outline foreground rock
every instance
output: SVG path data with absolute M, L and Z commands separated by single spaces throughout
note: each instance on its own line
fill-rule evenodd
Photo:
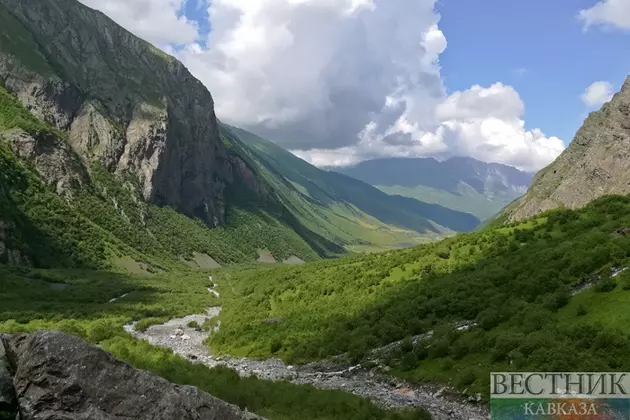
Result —
M 220 307 L 208 308 L 204 315 L 191 315 L 184 318 L 173 319 L 164 324 L 152 326 L 143 332 L 135 331 L 132 325 L 125 326 L 125 330 L 135 336 L 146 340 L 151 344 L 172 349 L 176 353 L 195 363 L 200 363 L 210 367 L 225 366 L 234 370 L 243 377 L 252 376 L 267 380 L 285 380 L 297 384 L 311 385 L 317 388 L 341 390 L 369 399 L 382 406 L 389 408 L 402 408 L 423 407 L 437 420 L 479 420 L 489 418 L 488 409 L 481 404 L 471 404 L 464 398 L 453 392 L 440 391 L 440 387 L 407 383 L 383 372 L 381 367 L 369 368 L 331 363 L 313 363 L 302 366 L 291 366 L 278 359 L 256 360 L 213 356 L 203 342 L 211 332 L 200 331 L 198 328 L 187 326 L 193 320 L 200 325 L 220 314 Z
M 174 385 L 163 379 L 144 371 L 137 370 L 96 347 L 88 344 L 78 338 L 58 332 L 41 331 L 31 335 L 2 335 L 13 374 L 13 382 L 22 420 L 40 419 L 59 420 L 100 420 L 129 419 L 152 420 L 241 420 L 262 418 L 245 412 L 194 387 Z
M 0 339 L 0 420 L 12 420 L 16 418 L 17 410 L 18 406 L 12 381 L 11 369 L 6 354 L 4 346 Z

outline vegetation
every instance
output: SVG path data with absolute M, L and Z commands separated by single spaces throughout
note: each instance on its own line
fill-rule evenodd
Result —
M 630 367 L 626 354 L 630 349 L 630 316 L 626 310 L 629 292 L 616 284 L 626 281 L 626 270 L 611 281 L 612 268 L 630 266 L 630 238 L 619 229 L 630 225 L 630 197 L 605 197 L 578 211 L 557 210 L 526 222 L 467 234 L 411 249 L 366 256 L 356 256 L 334 261 L 322 261 L 296 267 L 225 270 L 218 274 L 218 282 L 229 281 L 233 289 L 225 291 L 221 331 L 211 343 L 222 351 L 242 355 L 266 357 L 272 354 L 293 362 L 301 362 L 344 353 L 355 361 L 365 360 L 372 348 L 431 331 L 433 336 L 415 346 L 400 346 L 386 358 L 397 374 L 415 380 L 436 380 L 487 393 L 489 372 L 505 369 L 561 371 L 593 371 L 622 370 Z M 573 287 L 592 283 L 596 286 L 571 298 Z M 270 317 L 281 319 L 277 324 L 266 324 L 263 320 Z M 469 321 L 470 329 L 457 328 L 462 321 Z
M 80 266 L 94 268 L 104 267 L 109 247 L 120 243 L 69 206 L 62 198 L 43 185 L 33 170 L 18 161 L 0 137 L 0 212 L 3 241 L 7 251 L 0 252 L 0 262 L 22 263 L 28 261 L 37 266 L 45 267 L 49 266 L 66 267 Z
M 93 167 L 91 173 L 95 188 L 81 196 L 81 211 L 96 223 L 142 253 L 155 256 L 163 263 L 179 256 L 190 260 L 195 252 L 206 254 L 223 264 L 248 262 L 256 260 L 258 248 L 268 248 L 277 259 L 283 259 L 295 254 L 306 261 L 315 259 L 319 257 L 299 235 L 268 213 L 247 208 L 232 207 L 228 209 L 227 224 L 210 230 L 202 221 L 190 219 L 170 208 L 147 204 L 137 195 L 133 178 L 122 182 L 100 167 Z M 116 202 L 116 209 L 111 203 Z M 174 260 L 171 265 L 178 263 Z
M 252 378 L 240 378 L 234 371 L 224 368 L 209 369 L 200 364 L 193 364 L 165 349 L 159 348 L 133 338 L 123 331 L 123 326 L 135 319 L 148 326 L 159 318 L 160 322 L 171 317 L 180 317 L 193 312 L 202 313 L 206 307 L 218 304 L 218 300 L 206 292 L 207 273 L 200 272 L 174 275 L 165 273 L 153 276 L 136 276 L 113 273 L 79 270 L 36 270 L 0 267 L 0 301 L 4 303 L 0 315 L 0 331 L 10 333 L 35 331 L 41 329 L 58 329 L 81 337 L 103 348 L 136 367 L 154 372 L 175 383 L 194 385 L 220 398 L 273 420 L 303 419 L 307 420 L 358 419 L 417 420 L 430 418 L 424 411 L 397 412 L 383 410 L 366 400 L 344 392 L 318 390 L 309 386 L 298 386 L 283 382 L 271 382 Z M 125 294 L 129 294 L 116 302 L 108 302 Z M 63 281 L 63 289 L 57 286 Z

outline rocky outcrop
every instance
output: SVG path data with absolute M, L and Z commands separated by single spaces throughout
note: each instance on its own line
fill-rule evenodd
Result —
M 74 153 L 63 140 L 53 133 L 45 131 L 27 133 L 19 128 L 0 132 L 0 138 L 4 138 L 10 146 L 16 157 L 33 162 L 43 181 L 49 185 L 53 185 L 59 195 L 68 195 L 77 188 L 87 183 L 88 175 Z
M 31 335 L 3 335 L 2 340 L 6 345 L 13 387 L 6 395 L 10 396 L 12 392 L 17 402 L 22 420 L 41 419 L 86 420 L 142 419 L 151 420 L 229 420 L 262 419 L 255 415 L 243 411 L 193 387 L 174 385 L 145 371 L 136 370 L 96 347 L 89 345 L 78 338 L 58 332 L 41 331 Z M 0 405 L 4 396 L 2 385 L 2 355 L 0 352 Z
M 617 194 L 624 195 L 630 193 L 630 78 L 628 78 L 619 93 L 599 111 L 590 114 L 567 149 L 550 165 L 538 173 L 528 193 L 508 208 L 507 217 L 509 221 L 521 220 L 545 211 L 560 207 L 572 209 L 580 208 L 591 201 L 604 195 Z
M 88 163 L 97 161 L 114 173 L 133 175 L 137 178 L 141 194 L 149 202 L 173 207 L 190 216 L 200 217 L 209 224 L 216 225 L 224 222 L 226 177 L 231 169 L 219 136 L 212 97 L 208 91 L 181 63 L 125 30 L 104 15 L 73 0 L 0 0 L 0 25 L 6 33 L 0 35 L 0 80 L 34 115 L 68 135 L 68 144 Z
M 2 340 L 0 340 L 0 420 L 15 420 L 18 409 L 17 399 L 16 398 L 12 380 L 12 373 Z

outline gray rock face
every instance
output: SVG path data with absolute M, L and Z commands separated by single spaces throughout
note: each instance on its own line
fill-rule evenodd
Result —
M 14 420 L 16 417 L 18 406 L 12 381 L 11 367 L 10 367 L 2 340 L 0 340 L 0 420 L 11 419 L 9 420 Z
M 630 193 L 630 78 L 628 78 L 619 93 L 599 111 L 590 114 L 567 149 L 550 165 L 537 174 L 532 186 L 526 195 L 511 206 L 507 211 L 508 219 L 512 221 L 525 219 L 544 211 L 560 207 L 574 209 L 579 208 L 604 195 L 615 194 L 624 195 Z
M 68 134 L 68 143 L 87 162 L 98 161 L 111 171 L 123 174 L 130 173 L 138 179 L 141 192 L 145 199 L 159 205 L 169 205 L 188 215 L 200 217 L 212 225 L 223 223 L 225 214 L 224 189 L 232 169 L 220 139 L 211 94 L 181 63 L 123 29 L 104 15 L 73 0 L 0 0 L 0 25 L 6 33 L 0 35 L 0 76 L 6 88 L 12 93 L 36 116 Z
M 16 157 L 34 162 L 36 167 L 42 178 L 48 185 L 54 185 L 58 194 L 63 195 L 71 194 L 72 190 L 86 183 L 88 176 L 83 167 L 67 144 L 53 134 L 44 132 L 28 133 L 19 129 L 0 132 L 0 136 L 8 141 Z
M 166 420 L 252 420 L 261 418 L 215 398 L 193 387 L 174 385 L 145 371 L 138 371 L 96 347 L 87 344 L 78 338 L 58 332 L 41 331 L 31 335 L 14 335 L 1 337 L 7 345 L 10 360 L 15 369 L 13 381 L 21 414 L 23 420 L 49 419 L 53 420 L 103 420 L 126 419 Z

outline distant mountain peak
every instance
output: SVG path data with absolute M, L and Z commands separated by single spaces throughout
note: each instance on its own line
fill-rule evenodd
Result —
M 383 158 L 365 161 L 351 167 L 331 169 L 376 186 L 388 193 L 408 196 L 422 201 L 435 203 L 455 210 L 468 212 L 483 219 L 494 215 L 506 205 L 526 192 L 531 182 L 533 174 L 521 171 L 513 167 L 496 163 L 486 163 L 470 157 L 460 156 L 441 161 L 432 157 L 408 158 Z

